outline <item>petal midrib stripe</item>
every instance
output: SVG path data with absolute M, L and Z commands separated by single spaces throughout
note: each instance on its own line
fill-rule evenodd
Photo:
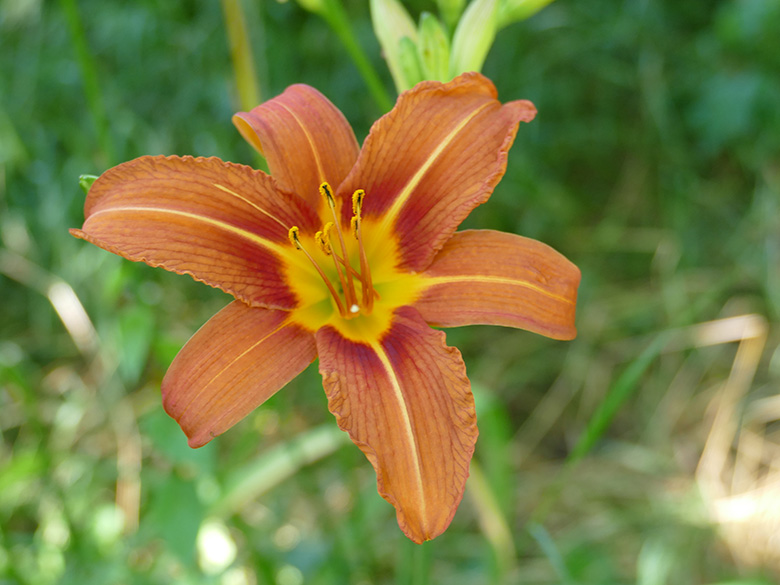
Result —
M 223 367 L 209 379 L 195 395 L 184 409 L 179 415 L 179 419 L 183 419 L 190 408 L 195 402 L 208 388 L 212 384 L 246 355 L 278 333 L 285 327 L 291 323 L 288 317 L 272 331 L 255 342 L 239 354 L 235 356 Z
M 445 149 L 449 146 L 466 125 L 480 113 L 493 103 L 489 101 L 478 107 L 459 122 L 439 144 L 400 191 L 392 205 L 383 218 L 383 224 L 388 225 L 393 225 L 399 213 L 408 200 L 414 190 L 431 167 L 440 156 Z
M 371 346 L 377 355 L 388 377 L 393 391 L 393 395 L 396 401 L 404 423 L 404 433 L 406 437 L 413 460 L 413 467 L 415 475 L 415 484 L 419 493 L 421 508 L 421 518 L 427 518 L 427 509 L 426 496 L 423 483 L 418 444 L 413 432 L 409 411 L 400 386 L 397 376 L 387 355 L 383 347 L 378 343 L 372 343 Z
M 290 226 L 286 225 L 285 223 L 275 216 L 259 206 L 247 198 L 218 183 L 212 183 L 214 187 L 226 193 L 235 197 L 264 215 L 281 225 L 285 230 L 289 230 Z
M 88 221 L 102 215 L 120 213 L 157 213 L 166 214 L 183 217 L 207 224 L 237 235 L 255 244 L 263 247 L 281 256 L 289 256 L 289 248 L 263 238 L 257 234 L 232 225 L 228 223 L 205 216 L 178 210 L 163 208 L 136 206 L 124 206 L 101 210 L 92 213 L 87 220 Z
M 422 275 L 426 283 L 429 287 L 446 284 L 465 283 L 474 283 L 501 284 L 514 286 L 518 286 L 532 290 L 550 298 L 569 304 L 575 304 L 574 300 L 561 295 L 556 294 L 546 289 L 525 280 L 483 275 L 464 275 L 442 276 L 426 276 Z
M 324 168 L 314 141 L 306 126 L 300 118 L 296 115 L 295 111 L 280 101 L 279 105 L 289 113 L 302 130 L 308 142 L 311 149 L 319 177 L 319 182 L 321 183 L 327 180 L 325 173 Z

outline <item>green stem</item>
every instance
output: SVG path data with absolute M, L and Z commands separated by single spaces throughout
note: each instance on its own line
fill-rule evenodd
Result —
M 222 0 L 222 5 L 236 86 L 236 90 L 240 109 L 247 112 L 262 102 L 257 72 L 253 56 L 251 41 L 246 23 L 246 17 L 240 0 Z M 257 152 L 255 167 L 266 172 L 268 171 L 267 160 Z
M 222 0 L 222 5 L 226 26 L 235 78 L 237 92 L 241 109 L 245 111 L 249 111 L 261 102 L 261 95 L 258 83 L 255 65 L 241 0 Z
M 326 21 L 340 39 L 359 71 L 379 108 L 385 113 L 392 108 L 393 103 L 386 90 L 381 80 L 360 46 L 355 39 L 349 20 L 340 0 L 324 0 L 322 9 L 319 13 Z

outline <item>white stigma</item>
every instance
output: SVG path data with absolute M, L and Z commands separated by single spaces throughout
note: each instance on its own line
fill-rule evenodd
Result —
M 350 308 L 350 312 L 354 314 L 359 312 L 360 308 L 357 304 L 353 304 Z

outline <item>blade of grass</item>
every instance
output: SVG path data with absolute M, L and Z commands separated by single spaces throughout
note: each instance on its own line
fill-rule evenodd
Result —
M 653 361 L 662 351 L 671 338 L 671 332 L 666 332 L 658 335 L 623 372 L 609 389 L 606 395 L 589 421 L 583 433 L 569 454 L 566 461 L 569 466 L 583 458 L 593 447 L 604 434 L 620 409 L 631 395 L 638 389 L 640 379 Z
M 558 578 L 561 585 L 573 585 L 574 582 L 566 566 L 565 561 L 554 541 L 548 531 L 540 523 L 531 522 L 525 527 L 539 546 L 543 553 L 550 563 Z
M 0 249 L 0 275 L 4 275 L 39 293 L 47 298 L 76 346 L 83 356 L 87 358 L 93 358 L 98 350 L 99 342 L 96 330 L 83 305 L 71 286 L 60 278 L 22 256 L 6 249 Z
M 477 461 L 472 460 L 470 467 L 470 474 L 467 492 L 475 506 L 479 524 L 493 551 L 496 562 L 496 583 L 502 583 L 505 576 L 516 566 L 515 545 L 508 522 L 502 512 L 495 494 Z

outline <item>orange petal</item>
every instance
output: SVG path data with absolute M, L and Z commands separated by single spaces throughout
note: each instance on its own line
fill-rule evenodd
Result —
M 224 162 L 216 158 L 204 159 L 147 156 L 122 164 L 107 171 L 92 185 L 85 204 L 86 219 L 82 230 L 71 230 L 72 234 L 133 261 L 141 261 L 179 273 L 189 274 L 196 279 L 226 291 L 250 304 L 285 309 L 296 307 L 297 300 L 284 279 L 281 257 L 296 252 L 288 242 L 289 226 L 296 225 L 313 232 L 320 223 L 315 212 L 298 199 L 280 192 L 272 178 L 248 167 Z
M 331 412 L 336 416 L 339 425 L 365 454 L 376 470 L 379 493 L 396 508 L 398 524 L 408 537 L 418 543 L 432 539 L 444 531 L 449 524 L 461 499 L 477 435 L 474 404 L 462 357 L 457 349 L 446 346 L 444 333 L 430 329 L 412 307 L 401 307 L 396 312 L 390 329 L 381 340 L 368 344 L 348 340 L 328 325 L 316 333 L 321 372 Z
M 447 83 L 423 82 L 401 95 L 393 110 L 374 124 L 353 170 L 339 190 L 340 197 L 350 196 L 355 189 L 365 189 L 363 216 L 368 219 L 381 219 L 383 235 L 393 229 L 399 241 L 402 267 L 416 271 L 424 270 L 431 262 L 435 254 L 474 207 L 486 201 L 503 175 L 507 164 L 507 152 L 513 141 L 520 121 L 530 121 L 537 111 L 529 101 L 517 101 L 500 105 L 494 85 L 479 73 L 466 73 Z
M 317 356 L 313 334 L 287 321 L 288 312 L 249 307 L 239 301 L 234 301 L 208 321 L 187 343 L 174 360 L 162 382 L 163 405 L 168 414 L 176 419 L 189 439 L 189 445 L 194 448 L 202 446 L 234 425 L 300 373 Z
M 266 157 L 272 175 L 284 189 L 296 193 L 318 210 L 323 202 L 318 190 L 321 183 L 326 181 L 335 186 L 341 183 L 357 160 L 359 147 L 351 127 L 340 111 L 318 91 L 306 85 L 292 85 L 280 95 L 256 107 L 249 112 L 240 112 L 233 116 L 234 124 L 249 143 Z
M 427 287 L 414 305 L 429 324 L 445 327 L 478 324 L 502 325 L 526 329 L 556 339 L 571 339 L 576 336 L 575 317 L 577 290 L 580 280 L 580 270 L 562 255 L 547 245 L 535 240 L 511 234 L 489 230 L 466 230 L 455 234 L 445 245 L 422 276 Z

